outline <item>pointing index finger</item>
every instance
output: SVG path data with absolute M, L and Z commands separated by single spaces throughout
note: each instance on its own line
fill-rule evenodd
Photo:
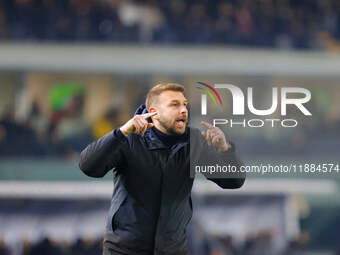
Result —
M 148 113 L 142 114 L 142 117 L 146 119 L 150 117 L 154 116 L 158 113 L 156 112 L 151 112 L 153 113 Z
M 210 129 L 214 127 L 210 124 L 204 121 L 201 121 L 201 124 L 208 129 Z

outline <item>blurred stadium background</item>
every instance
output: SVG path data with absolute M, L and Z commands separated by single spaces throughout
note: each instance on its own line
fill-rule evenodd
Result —
M 271 86 L 295 86 L 308 88 L 312 93 L 312 100 L 308 105 L 314 117 L 293 131 L 273 128 L 251 129 L 229 128 L 227 132 L 237 144 L 240 155 L 247 165 L 262 162 L 308 162 L 339 163 L 340 149 L 340 2 L 335 0 L 186 0 L 1 0 L 0 6 L 0 254 L 101 254 L 101 239 L 112 190 L 112 173 L 101 180 L 86 178 L 77 167 L 78 154 L 87 144 L 128 120 L 138 105 L 144 102 L 146 90 L 159 81 L 173 81 L 189 87 L 200 81 L 211 83 L 231 83 L 243 88 L 254 87 L 256 101 L 266 106 L 271 98 L 270 91 Z M 224 191 L 199 178 L 194 185 L 194 217 L 188 232 L 191 255 L 340 254 L 340 214 L 339 179 L 315 176 L 271 177 L 250 175 L 244 187 L 238 191 Z M 289 112 L 297 119 L 302 118 L 297 112 Z

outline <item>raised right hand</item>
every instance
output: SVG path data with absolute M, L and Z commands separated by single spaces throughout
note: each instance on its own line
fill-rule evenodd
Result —
M 148 113 L 140 115 L 136 115 L 122 126 L 120 129 L 122 133 L 126 136 L 133 133 L 135 134 L 139 134 L 143 133 L 149 128 L 153 127 L 154 124 L 152 123 L 148 123 L 147 120 L 149 118 L 156 115 L 158 113 L 156 112 L 151 112 L 153 113 Z

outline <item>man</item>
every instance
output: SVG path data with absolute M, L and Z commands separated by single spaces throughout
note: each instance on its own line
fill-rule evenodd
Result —
M 187 127 L 188 116 L 187 101 L 184 95 L 184 87 L 177 84 L 158 84 L 150 90 L 146 99 L 146 104 L 139 107 L 136 112 L 135 116 L 123 125 L 88 146 L 81 154 L 79 167 L 87 175 L 93 177 L 103 177 L 109 170 L 114 169 L 114 190 L 104 238 L 104 254 L 149 255 L 184 255 L 188 254 L 185 231 L 192 215 L 191 191 L 194 179 L 190 177 L 190 166 L 193 162 L 202 163 L 214 163 L 224 161 L 239 168 L 241 164 L 235 155 L 234 147 L 226 141 L 224 134 L 220 129 L 203 122 L 207 130 L 201 134 L 198 129 Z M 210 179 L 223 188 L 228 188 L 232 189 L 241 187 L 244 182 L 243 178 Z M 209 155 L 206 161 L 200 161 L 203 155 Z

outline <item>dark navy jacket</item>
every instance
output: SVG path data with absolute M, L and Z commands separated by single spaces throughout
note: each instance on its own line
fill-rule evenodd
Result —
M 191 191 L 194 179 L 190 177 L 190 165 L 195 161 L 199 162 L 203 154 L 211 153 L 212 163 L 220 162 L 226 162 L 239 168 L 241 163 L 236 157 L 234 149 L 230 149 L 226 152 L 218 152 L 208 145 L 198 129 L 188 127 L 181 140 L 170 148 L 167 148 L 156 135 L 152 128 L 147 130 L 144 135 L 131 134 L 127 138 L 117 129 L 89 145 L 81 154 L 79 167 L 87 175 L 93 177 L 102 177 L 113 168 L 114 176 L 114 190 L 107 222 L 104 244 L 109 245 L 113 254 L 154 255 L 183 255 L 188 253 L 187 248 L 185 230 L 192 216 Z M 232 189 L 242 187 L 245 178 L 228 178 L 226 179 L 210 179 L 223 188 Z M 142 107 L 137 113 L 145 113 Z

